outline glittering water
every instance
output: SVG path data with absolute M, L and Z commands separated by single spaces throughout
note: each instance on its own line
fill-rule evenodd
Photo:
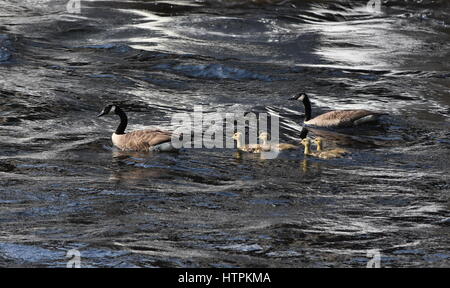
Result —
M 380 14 L 369 12 L 364 1 L 81 1 L 81 14 L 67 14 L 66 1 L 1 0 L 0 13 L 0 266 L 65 267 L 67 250 L 79 249 L 83 267 L 366 267 L 369 249 L 380 249 L 382 267 L 449 266 L 449 150 L 450 62 L 449 3 L 445 1 L 391 1 L 382 5 Z M 202 105 L 204 113 L 241 111 L 279 113 L 282 142 L 298 142 L 304 108 L 287 98 L 300 91 L 306 91 L 311 97 L 315 115 L 333 109 L 364 108 L 389 112 L 382 124 L 372 129 L 334 131 L 311 129 L 308 135 L 325 137 L 328 144 L 344 147 L 352 153 L 347 158 L 326 160 L 303 157 L 301 150 L 283 153 L 276 159 L 262 159 L 257 155 L 238 155 L 234 149 L 186 149 L 177 154 L 124 153 L 111 148 L 110 135 L 118 123 L 115 117 L 96 118 L 103 105 L 120 102 L 130 118 L 129 130 L 151 127 L 171 129 L 171 115 L 180 112 L 192 112 L 194 105 Z

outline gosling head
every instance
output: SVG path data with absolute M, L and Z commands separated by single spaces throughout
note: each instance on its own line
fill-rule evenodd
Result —
M 237 141 L 242 137 L 242 133 L 241 132 L 237 132 L 233 134 L 232 139 L 236 140 Z
M 323 142 L 323 139 L 320 137 L 318 137 L 313 140 L 313 141 L 316 145 L 321 146 Z
M 311 139 L 309 138 L 306 138 L 302 139 L 300 143 L 305 146 L 310 146 L 311 144 Z
M 118 114 L 121 110 L 119 106 L 115 105 L 107 105 L 97 116 L 98 117 L 100 117 L 106 115 L 110 113 L 110 111 L 113 111 L 114 114 Z
M 307 93 L 302 93 L 304 92 L 297 94 L 290 98 L 289 100 L 295 100 L 302 101 L 308 97 L 306 94 Z
M 261 132 L 259 136 L 259 140 L 260 139 L 264 141 L 267 141 L 269 137 L 269 133 L 267 132 Z

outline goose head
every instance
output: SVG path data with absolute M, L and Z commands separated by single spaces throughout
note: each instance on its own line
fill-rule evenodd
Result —
M 124 111 L 120 109 L 120 107 L 116 105 L 107 105 L 97 116 L 97 117 L 101 117 L 101 116 L 109 114 L 111 110 L 112 112 L 120 117 L 120 123 L 116 130 L 115 134 L 120 135 L 125 134 L 125 130 L 128 122 L 127 117 Z
M 303 100 L 308 98 L 309 97 L 305 94 L 307 93 L 302 92 L 298 94 L 297 94 L 290 98 L 288 99 L 290 100 L 292 100 L 305 101 Z
M 119 106 L 115 105 L 106 105 L 108 106 L 104 107 L 102 111 L 96 116 L 99 117 L 109 114 L 112 110 L 114 114 L 119 114 L 119 113 L 121 110 Z

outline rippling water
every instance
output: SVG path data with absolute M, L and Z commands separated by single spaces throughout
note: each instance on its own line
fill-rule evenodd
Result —
M 366 267 L 369 249 L 380 249 L 382 267 L 449 266 L 450 184 L 449 178 L 450 36 L 449 1 L 383 1 L 380 12 L 367 10 L 365 1 L 81 1 L 81 14 L 68 13 L 65 0 L 0 0 L 0 266 L 65 267 L 67 250 L 79 249 L 83 267 Z M 108 103 L 121 103 L 130 118 L 129 130 L 152 126 L 172 130 L 170 119 L 175 112 L 192 112 L 194 105 L 203 105 L 204 112 L 227 111 L 268 112 L 281 114 L 281 140 L 293 143 L 298 140 L 304 108 L 286 98 L 302 90 L 310 94 L 316 114 L 334 109 L 363 108 L 384 111 L 391 115 L 374 130 L 338 131 L 310 130 L 310 136 L 321 135 L 330 143 L 344 147 L 353 153 L 348 158 L 329 160 L 305 159 L 300 151 L 284 153 L 276 159 L 264 160 L 255 155 L 237 155 L 234 149 L 186 149 L 177 154 L 154 154 L 118 152 L 111 148 L 110 135 L 118 123 L 114 117 L 95 118 L 101 108 Z

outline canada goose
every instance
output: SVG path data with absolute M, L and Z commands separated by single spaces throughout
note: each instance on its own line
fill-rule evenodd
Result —
M 171 141 L 172 132 L 157 130 L 139 130 L 125 133 L 128 121 L 126 114 L 118 105 L 107 105 L 100 113 L 98 117 L 108 114 L 111 110 L 120 117 L 120 123 L 116 130 L 112 135 L 112 143 L 118 148 L 125 151 L 156 151 L 169 152 L 179 150 L 172 146 Z
M 345 127 L 350 127 L 360 125 L 366 123 L 376 122 L 381 115 L 385 115 L 385 113 L 381 113 L 367 110 L 360 109 L 348 110 L 336 110 L 325 113 L 315 117 L 316 118 L 311 119 L 311 103 L 308 96 L 304 93 L 301 93 L 289 99 L 302 101 L 305 109 L 305 115 L 304 124 L 313 126 L 322 127 L 334 128 Z
M 317 148 L 317 152 L 324 152 L 329 153 L 342 155 L 350 153 L 346 150 L 341 148 L 338 148 L 326 150 L 323 149 L 323 139 L 320 137 L 318 137 L 313 140 L 314 144 L 315 143 Z
M 294 150 L 300 148 L 297 146 L 292 144 L 284 143 L 273 144 L 268 142 L 268 139 L 270 135 L 268 132 L 261 132 L 259 136 L 259 139 L 263 140 L 262 141 L 261 145 L 263 150 L 266 151 L 273 149 L 281 151 L 286 150 Z
M 311 156 L 316 157 L 323 159 L 340 158 L 344 157 L 341 155 L 343 154 L 333 153 L 329 153 L 326 151 L 319 152 L 315 151 L 311 151 L 311 139 L 309 138 L 304 138 L 306 139 L 302 139 L 301 144 L 305 146 L 304 150 L 304 154 L 307 156 Z
M 237 143 L 237 148 L 241 151 L 252 153 L 259 153 L 263 151 L 261 145 L 257 144 L 249 144 L 245 145 L 243 140 L 244 140 L 242 136 L 243 136 L 241 132 L 235 132 L 232 137 Z

